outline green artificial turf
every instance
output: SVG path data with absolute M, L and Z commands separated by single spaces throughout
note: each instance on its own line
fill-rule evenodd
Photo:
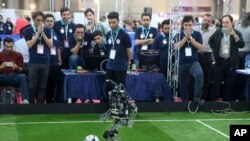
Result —
M 225 115 L 221 115 L 203 112 L 194 114 L 192 114 L 185 112 L 172 112 L 168 113 L 140 113 L 138 114 L 133 128 L 124 127 L 120 131 L 120 135 L 123 141 L 209 141 L 229 141 L 229 124 L 250 124 L 250 112 L 241 113 L 237 113 Z M 98 122 L 100 114 L 70 114 L 66 115 L 0 115 L 0 141 L 82 141 L 84 137 L 90 134 L 96 135 L 103 141 L 102 135 L 111 123 L 107 122 L 102 124 Z M 198 120 L 207 125 L 208 125 L 226 135 L 226 137 L 214 131 L 200 123 L 196 121 Z

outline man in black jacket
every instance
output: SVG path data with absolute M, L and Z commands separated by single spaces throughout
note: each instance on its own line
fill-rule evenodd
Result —
M 209 42 L 210 47 L 212 48 L 215 60 L 215 63 L 213 77 L 214 84 L 212 88 L 211 98 L 209 99 L 213 100 L 217 100 L 219 97 L 221 84 L 224 80 L 224 89 L 223 93 L 222 98 L 225 101 L 229 101 L 231 100 L 231 96 L 233 85 L 235 75 L 238 63 L 238 48 L 243 48 L 245 44 L 242 38 L 242 37 L 241 33 L 233 28 L 233 17 L 229 15 L 224 15 L 222 18 L 222 28 L 217 29 L 217 31 L 210 37 Z

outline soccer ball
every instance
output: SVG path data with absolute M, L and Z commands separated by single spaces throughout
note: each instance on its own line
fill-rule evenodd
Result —
M 87 135 L 83 141 L 99 141 L 99 138 L 97 136 L 93 135 L 88 135 L 88 137 Z

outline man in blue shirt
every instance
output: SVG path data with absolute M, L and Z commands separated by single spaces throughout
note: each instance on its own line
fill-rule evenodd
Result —
M 47 103 L 51 103 L 55 102 L 56 90 L 60 72 L 61 58 L 59 47 L 58 39 L 56 34 L 53 29 L 54 24 L 55 20 L 53 15 L 51 14 L 46 14 L 44 19 L 45 19 L 44 23 L 46 28 L 50 29 L 52 41 L 52 46 L 50 49 L 50 66 L 48 80 L 47 85 L 46 102 Z
M 160 35 L 155 39 L 153 44 L 152 47 L 153 50 L 159 50 L 160 52 L 160 72 L 164 74 L 165 77 L 167 77 L 167 72 L 168 58 L 168 54 L 169 38 L 170 21 L 168 18 L 168 20 L 164 20 L 161 25 L 163 33 Z
M 180 94 L 183 101 L 187 101 L 189 100 L 188 93 L 188 78 L 189 74 L 193 76 L 195 80 L 194 93 L 194 101 L 199 104 L 203 106 L 203 102 L 201 100 L 202 91 L 203 83 L 203 72 L 201 68 L 200 64 L 198 60 L 198 50 L 202 48 L 202 38 L 201 33 L 193 30 L 193 26 L 194 22 L 193 17 L 189 15 L 187 15 L 183 17 L 183 21 L 182 25 L 183 29 L 181 32 L 180 37 L 180 41 L 175 45 L 180 49 L 179 58 L 179 75 L 178 73 L 179 82 Z
M 91 46 L 92 36 L 90 33 L 87 33 L 86 34 L 84 25 L 80 24 L 78 24 L 75 26 L 74 33 L 74 39 L 73 46 L 70 50 L 72 54 L 70 57 L 70 69 L 77 69 L 77 66 L 80 66 L 85 67 L 85 61 L 86 57 L 93 55 L 93 47 Z
M 108 19 L 109 25 L 111 29 L 112 30 L 107 33 L 106 39 L 108 43 L 108 48 L 110 48 L 109 59 L 106 66 L 107 71 L 106 74 L 106 80 L 110 79 L 114 81 L 119 84 L 121 83 L 124 85 L 125 83 L 128 67 L 131 63 L 132 54 L 131 47 L 131 41 L 129 35 L 122 29 L 118 26 L 119 24 L 119 13 L 113 11 L 108 14 Z M 113 89 L 107 88 L 106 92 Z
M 30 27 L 26 28 L 24 33 L 24 37 L 27 42 L 29 49 L 30 60 L 29 61 L 28 72 L 30 95 L 30 103 L 34 103 L 35 101 L 38 103 L 44 103 L 45 101 L 46 92 L 47 80 L 49 72 L 50 60 L 50 48 L 52 48 L 51 33 L 49 29 L 44 27 L 43 28 L 44 19 L 44 15 L 41 11 L 37 11 L 32 13 L 32 18 L 34 22 L 34 24 Z
M 108 55 L 110 50 L 107 46 L 107 43 L 105 38 L 103 34 L 100 30 L 95 30 L 97 31 L 94 31 L 92 35 L 96 44 L 94 47 L 94 55 L 101 56 L 106 56 Z
M 70 21 L 70 17 L 71 17 L 69 8 L 65 8 L 67 7 L 63 8 L 60 11 L 62 19 L 62 20 L 55 22 L 54 28 L 53 28 L 58 37 L 59 45 L 62 51 L 61 58 L 62 56 L 62 63 L 61 67 L 65 69 L 68 69 L 69 67 L 69 59 L 71 54 L 70 49 L 71 48 L 74 46 L 74 35 L 73 31 L 75 27 L 75 24 L 71 22 Z
M 150 50 L 155 38 L 156 38 L 157 34 L 157 29 L 153 27 L 150 27 L 151 17 L 152 16 L 148 13 L 142 13 L 141 17 L 141 21 L 142 27 L 138 28 L 135 33 L 135 43 L 136 45 L 134 49 L 134 62 L 136 65 L 138 69 L 139 65 L 139 55 L 140 51 L 143 51 Z

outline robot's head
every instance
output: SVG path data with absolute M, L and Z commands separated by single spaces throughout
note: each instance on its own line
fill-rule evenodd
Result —
M 95 135 L 89 135 L 85 137 L 83 141 L 99 141 L 99 138 Z

